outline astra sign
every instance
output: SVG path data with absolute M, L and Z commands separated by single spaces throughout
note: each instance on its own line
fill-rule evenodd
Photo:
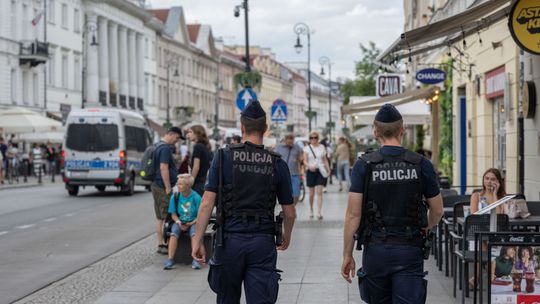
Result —
M 446 77 L 446 73 L 443 71 L 439 69 L 432 68 L 428 68 L 418 71 L 416 74 L 416 79 L 420 82 L 427 84 L 434 84 L 439 83 L 444 81 Z

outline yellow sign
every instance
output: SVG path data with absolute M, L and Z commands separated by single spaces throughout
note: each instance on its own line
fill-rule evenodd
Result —
M 517 0 L 513 5 L 510 12 L 508 23 L 511 34 L 516 43 L 524 50 L 534 54 L 540 55 L 540 0 Z

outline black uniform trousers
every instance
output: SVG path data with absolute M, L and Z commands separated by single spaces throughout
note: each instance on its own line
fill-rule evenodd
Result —
M 247 304 L 270 304 L 276 302 L 279 288 L 278 283 L 280 276 L 276 268 L 277 254 L 274 236 L 270 234 L 236 233 L 225 233 L 224 238 L 223 247 L 214 247 L 214 255 L 210 261 L 210 269 L 208 277 L 208 281 L 211 288 L 217 295 L 217 304 L 236 304 L 240 303 L 242 282 L 244 286 Z

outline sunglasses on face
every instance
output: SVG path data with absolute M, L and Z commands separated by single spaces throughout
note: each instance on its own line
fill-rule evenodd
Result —
M 309 137 L 309 139 L 318 139 L 318 137 Z

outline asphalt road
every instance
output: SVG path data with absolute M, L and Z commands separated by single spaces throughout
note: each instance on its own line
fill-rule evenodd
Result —
M 4 190 L 0 190 L 0 303 L 10 303 L 34 292 L 65 276 L 89 265 L 154 232 L 154 214 L 151 194 L 142 188 L 136 188 L 136 194 L 130 197 L 125 196 L 111 188 L 110 192 L 100 193 L 92 186 L 80 191 L 78 197 L 70 197 L 61 183 L 39 187 Z

